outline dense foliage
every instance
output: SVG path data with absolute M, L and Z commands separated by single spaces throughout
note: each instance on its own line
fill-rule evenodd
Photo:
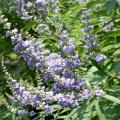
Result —
M 0 119 L 5 120 L 9 119 L 14 120 L 120 120 L 120 88 L 119 90 L 120 84 L 120 45 L 119 41 L 120 37 L 120 1 L 118 0 L 65 0 L 25 0 L 7 1 L 0 1 L 0 65 Z

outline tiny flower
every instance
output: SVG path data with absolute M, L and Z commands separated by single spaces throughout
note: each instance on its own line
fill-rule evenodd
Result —
M 44 106 L 45 112 L 47 114 L 49 114 L 53 112 L 53 110 L 48 104 Z
M 103 90 L 102 90 L 98 88 L 95 90 L 95 95 L 99 97 L 103 95 L 104 94 Z
M 11 36 L 12 44 L 14 45 L 18 43 L 18 42 L 22 42 L 22 35 L 21 34 L 17 34 L 13 36 Z
M 75 47 L 73 43 L 71 42 L 68 43 L 68 44 L 63 47 L 63 50 L 65 53 L 72 54 L 75 52 Z
M 82 98 L 85 100 L 87 100 L 92 96 L 92 92 L 89 90 L 85 89 L 82 94 Z
M 32 111 L 28 113 L 31 117 L 37 114 L 33 111 Z
M 87 24 L 91 23 L 90 22 L 90 20 L 88 19 L 84 20 L 82 20 L 82 23 Z
M 67 35 L 67 30 L 63 30 L 62 34 L 61 35 L 61 41 L 65 41 L 66 37 L 67 39 L 68 33 Z
M 80 3 L 78 4 L 82 4 L 86 2 L 86 0 L 76 0 Z
M 19 110 L 18 113 L 19 116 L 23 117 L 28 114 L 28 111 L 24 110 Z
M 73 64 L 75 68 L 76 68 L 80 67 L 81 63 L 80 64 L 80 60 L 77 53 L 73 58 Z
M 101 63 L 101 62 L 106 60 L 108 58 L 104 55 L 102 55 L 98 54 L 95 58 L 95 59 L 97 63 Z
M 72 66 L 72 65 L 69 58 L 66 58 L 65 63 L 66 68 L 71 68 Z
M 49 55 L 47 58 L 46 56 L 45 63 L 45 64 L 47 67 L 46 71 L 48 72 L 52 72 L 53 74 L 53 72 L 58 73 L 62 72 L 64 69 L 65 63 L 64 59 L 62 59 L 59 55 L 55 54 L 53 54 Z
M 47 74 L 43 77 L 44 79 L 44 81 L 47 85 L 49 82 L 49 81 L 53 80 L 53 78 L 51 74 Z
M 105 32 L 110 32 L 113 28 L 114 24 L 115 23 L 111 22 L 107 24 L 103 29 Z
M 69 72 L 64 72 L 63 75 L 65 79 L 69 78 L 74 79 L 75 77 L 75 73 L 71 71 L 67 71 Z
M 89 35 L 89 39 L 92 41 L 96 39 L 96 35 L 90 34 Z

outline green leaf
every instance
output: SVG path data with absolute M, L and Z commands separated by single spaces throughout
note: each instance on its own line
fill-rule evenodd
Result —
M 86 109 L 83 115 L 83 116 L 82 120 L 91 120 L 92 119 L 92 115 L 94 103 L 94 100 L 92 103 L 88 104 Z M 82 119 L 78 119 L 76 120 L 80 120 Z
M 12 52 L 7 55 L 7 56 L 11 58 L 10 59 L 16 60 L 15 59 L 17 58 L 17 54 L 16 54 Z
M 78 5 L 74 7 L 66 14 L 69 15 L 72 17 L 75 17 L 80 11 L 81 10 L 81 6 L 79 5 Z
M 89 73 L 89 72 L 85 75 L 82 77 L 87 81 L 85 82 L 90 82 L 95 84 L 98 85 L 102 82 L 101 81 L 105 79 L 106 78 L 106 74 L 104 72 L 98 71 L 100 72 L 95 73 L 97 74 L 93 73 Z
M 27 23 L 23 29 L 22 27 L 22 30 L 29 31 L 33 28 L 34 28 L 34 26 L 38 23 L 34 21 L 30 22 L 28 22 L 28 25 Z
M 60 115 L 68 111 L 69 110 L 71 109 L 65 108 L 58 114 Z
M 113 31 L 108 35 L 111 37 L 116 36 L 120 36 L 120 30 L 119 29 L 115 31 Z
M 92 73 L 98 71 L 98 69 L 94 66 L 93 66 L 87 71 L 90 73 Z
M 111 72 L 113 72 L 116 77 L 119 78 L 120 76 L 120 61 L 117 62 L 113 64 L 112 63 L 112 68 Z
M 61 106 L 56 104 L 55 104 L 51 106 L 53 109 L 61 109 Z
M 108 0 L 106 4 L 106 9 L 108 14 L 110 14 L 112 12 L 116 5 L 117 1 L 115 0 Z
M 7 119 L 9 117 L 10 119 L 11 113 L 6 113 L 6 115 L 2 116 L 2 119 Z
M 84 103 L 80 106 L 82 107 L 75 108 L 69 115 L 65 120 L 70 120 L 68 119 L 77 120 L 91 120 L 92 116 L 93 109 L 94 101 L 93 102 L 89 102 L 86 104 Z
M 74 114 L 80 112 L 81 108 L 80 106 L 78 107 L 73 109 L 70 113 L 64 120 L 68 120 L 71 119 Z
M 66 117 L 68 117 L 68 115 L 63 115 L 65 116 L 60 116 L 56 118 L 59 119 L 65 120 Z M 69 120 L 69 119 L 68 118 L 68 120 Z
M 120 104 L 120 99 L 110 95 L 108 95 L 107 94 L 103 96 L 104 98 L 109 100 L 115 103 L 116 103 Z
M 105 116 L 104 115 L 101 111 L 99 107 L 99 101 L 97 100 L 95 100 L 95 105 L 96 109 L 99 119 L 100 120 L 106 120 Z
M 87 83 L 90 82 L 92 84 L 94 84 L 98 86 L 99 85 L 101 85 L 101 82 L 105 79 L 107 75 L 103 70 L 103 69 L 100 68 L 99 70 L 98 68 L 94 66 L 92 67 L 88 70 L 88 71 L 83 77 Z

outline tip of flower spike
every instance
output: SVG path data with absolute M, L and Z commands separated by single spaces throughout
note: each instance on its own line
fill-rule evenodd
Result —
M 93 92 L 87 89 L 84 89 L 82 93 L 82 96 L 83 100 L 88 100 L 93 94 Z
M 96 55 L 95 59 L 97 63 L 101 63 L 101 62 L 106 60 L 107 58 L 105 55 L 99 54 L 97 55 Z
M 83 4 L 87 1 L 85 0 L 77 0 L 79 3 L 80 4 L 82 5 Z
M 53 110 L 49 105 L 45 105 L 44 107 L 46 115 L 47 114 L 49 114 L 53 112 Z
M 96 96 L 98 96 L 99 97 L 104 95 L 105 94 L 104 91 L 98 88 L 94 91 L 94 92 Z
M 28 113 L 30 117 L 31 117 L 37 114 L 38 113 L 36 113 L 33 111 L 32 111 Z
M 19 116 L 23 117 L 28 114 L 28 111 L 24 110 L 19 110 L 18 113 Z

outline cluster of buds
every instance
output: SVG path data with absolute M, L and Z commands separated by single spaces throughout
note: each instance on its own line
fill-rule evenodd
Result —
M 3 16 L 1 10 L 0 13 L 0 24 L 1 24 L 5 25 L 2 27 L 6 30 L 9 30 L 11 27 L 11 23 L 9 23 L 7 17 L 6 19 L 4 14 Z

